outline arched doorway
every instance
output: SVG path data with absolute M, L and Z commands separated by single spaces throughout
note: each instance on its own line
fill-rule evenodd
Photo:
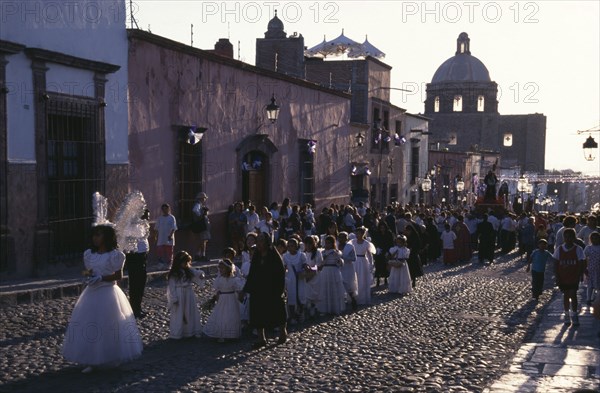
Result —
M 268 206 L 267 183 L 267 178 L 268 158 L 264 153 L 255 150 L 244 155 L 242 162 L 242 198 L 244 202 L 251 201 L 257 208 L 257 210 L 263 206 Z
M 263 134 L 257 134 L 248 136 L 242 140 L 236 149 L 238 159 L 241 164 L 240 170 L 238 172 L 238 185 L 241 185 L 241 197 L 243 201 L 250 201 L 259 209 L 263 206 L 268 206 L 272 197 L 271 182 L 272 169 L 271 166 L 276 160 L 275 155 L 278 150 L 268 136 Z M 239 187 L 236 192 L 237 198 L 240 197 Z

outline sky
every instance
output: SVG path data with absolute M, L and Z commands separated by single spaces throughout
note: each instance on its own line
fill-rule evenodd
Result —
M 424 112 L 425 89 L 439 65 L 455 54 L 457 37 L 462 31 L 469 34 L 471 53 L 485 64 L 499 89 L 499 113 L 504 114 L 544 113 L 547 118 L 546 143 L 546 169 L 570 169 L 592 175 L 600 175 L 600 156 L 590 163 L 584 159 L 582 145 L 589 134 L 577 134 L 578 130 L 600 129 L 600 1 L 288 1 L 221 1 L 135 0 L 133 4 L 133 13 L 140 28 L 183 43 L 191 44 L 191 23 L 194 27 L 193 46 L 202 49 L 212 49 L 219 38 L 229 38 L 234 45 L 234 57 L 241 60 L 254 65 L 256 37 L 262 39 L 276 8 L 288 35 L 296 32 L 303 35 L 307 47 L 315 46 L 325 38 L 329 40 L 339 36 L 343 28 L 345 36 L 362 43 L 367 35 L 370 42 L 387 55 L 382 61 L 392 66 L 391 87 L 408 89 L 413 92 L 392 91 L 391 102 L 415 114 Z M 600 132 L 593 132 L 592 136 L 600 143 Z

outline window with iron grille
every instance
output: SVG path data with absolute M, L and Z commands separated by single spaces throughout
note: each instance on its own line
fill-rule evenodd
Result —
M 300 152 L 299 156 L 300 168 L 300 201 L 302 204 L 309 203 L 314 207 L 315 191 L 314 164 L 314 153 L 311 153 L 309 146 L 309 140 L 300 139 Z
M 48 190 L 48 223 L 52 241 L 48 259 L 56 263 L 75 264 L 80 263 L 82 253 L 89 245 L 92 220 L 92 194 L 97 191 L 104 193 L 104 181 L 105 149 L 104 136 L 99 127 L 100 110 L 96 101 L 84 98 L 65 97 L 52 95 L 46 104 L 47 160 Z
M 203 191 L 202 162 L 202 140 L 195 144 L 191 144 L 184 140 L 179 141 L 179 191 L 178 210 L 175 214 L 182 227 L 192 223 L 193 217 L 192 209 L 195 203 L 195 198 L 198 193 Z

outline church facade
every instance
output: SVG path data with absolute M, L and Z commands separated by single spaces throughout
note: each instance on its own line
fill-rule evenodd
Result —
M 546 118 L 543 114 L 503 115 L 498 112 L 498 84 L 492 80 L 486 67 L 481 61 L 471 54 L 469 36 L 463 32 L 458 36 L 456 54 L 440 65 L 426 89 L 425 116 L 431 119 L 429 129 L 431 133 L 430 142 L 449 151 L 464 152 L 492 151 L 500 154 L 498 167 L 515 169 L 521 172 L 532 172 L 543 173 L 545 168 L 545 152 Z

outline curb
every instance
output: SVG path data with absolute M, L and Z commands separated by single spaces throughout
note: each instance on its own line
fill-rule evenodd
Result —
M 55 286 L 17 291 L 0 292 L 0 308 L 24 304 L 33 304 L 41 301 L 65 298 L 79 296 L 83 290 L 85 286 L 81 280 L 77 280 L 70 283 Z M 167 271 L 155 271 L 147 272 L 147 284 L 163 279 Z M 218 272 L 217 264 L 210 264 L 199 267 L 195 267 L 205 272 L 207 277 L 214 277 Z M 122 289 L 126 289 L 128 285 L 128 276 L 125 274 L 118 284 Z

